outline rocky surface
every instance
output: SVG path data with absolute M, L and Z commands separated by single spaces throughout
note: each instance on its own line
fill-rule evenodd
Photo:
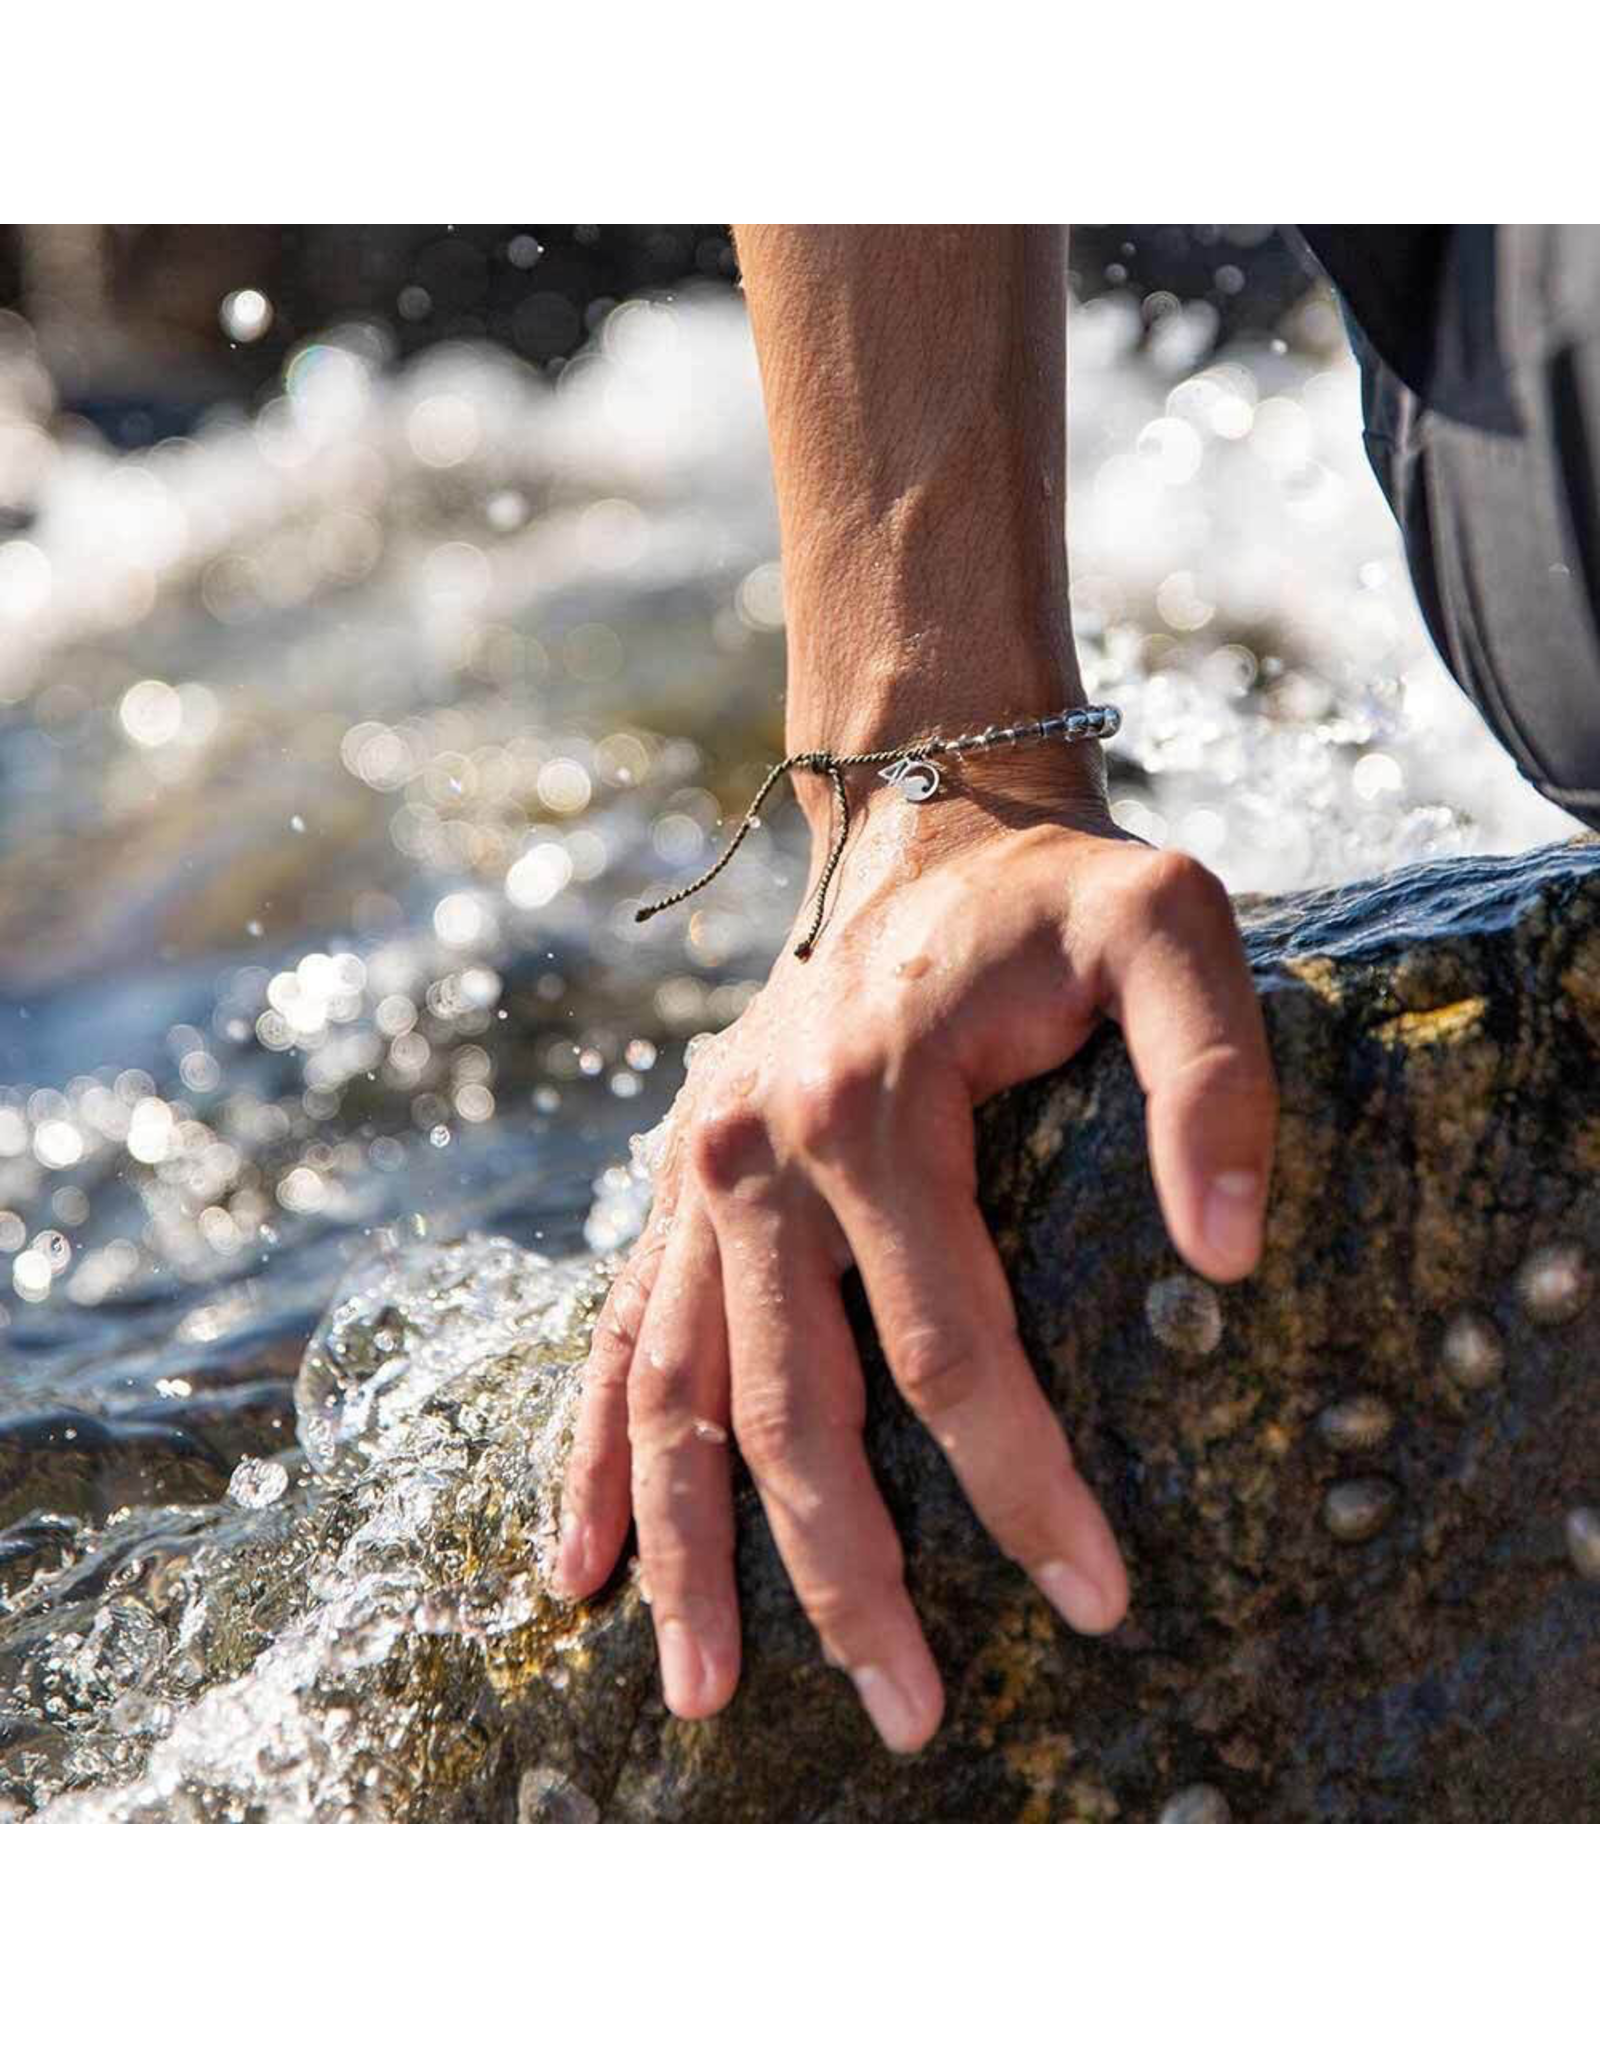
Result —
M 1353 890 L 1246 907 L 1285 1100 L 1265 1265 L 1249 1284 L 1218 1291 L 1183 1273 L 1164 1236 L 1147 1178 L 1138 1093 L 1115 1038 L 984 1113 L 982 1185 L 1031 1350 L 1126 1546 L 1135 1587 L 1131 1619 L 1109 1640 L 1076 1640 L 984 1539 L 932 1446 L 908 1421 L 873 1353 L 870 1451 L 905 1538 L 912 1588 L 948 1682 L 949 1722 L 923 1756 L 897 1761 L 878 1748 L 844 1678 L 820 1665 L 747 1487 L 738 1532 L 748 1675 L 728 1712 L 694 1728 L 663 1713 L 646 1610 L 630 1571 L 587 1608 L 555 1604 L 542 1589 L 577 1375 L 606 1271 L 557 1267 L 493 1241 L 398 1251 L 358 1280 L 320 1332 L 301 1380 L 301 1433 L 315 1463 L 275 1500 L 256 1469 L 220 1503 L 214 1478 L 176 1504 L 122 1506 L 112 1543 L 81 1557 L 63 1532 L 0 1639 L 0 1781 L 18 1818 L 47 1793 L 47 1817 L 604 1821 L 867 1820 L 1594 1820 L 1600 1817 L 1600 1303 L 1600 842 L 1588 840 L 1513 861 L 1456 861 Z

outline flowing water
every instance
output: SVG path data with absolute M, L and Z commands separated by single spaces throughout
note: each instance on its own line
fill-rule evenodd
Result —
M 781 740 L 782 600 L 756 373 L 736 300 L 624 304 L 555 384 L 485 347 L 448 346 L 396 368 L 377 328 L 346 328 L 300 350 L 257 415 L 208 415 L 189 438 L 125 457 L 53 417 L 53 394 L 22 324 L 0 315 L 0 1813 L 20 1818 L 70 1788 L 134 1803 L 155 1745 L 196 1747 L 286 1711 L 294 1660 L 222 1711 L 207 1688 L 234 1669 L 185 1595 L 186 1575 L 372 1454 L 378 1421 L 415 1418 L 426 1395 L 536 1327 L 550 1337 L 592 1292 L 591 1261 L 637 1229 L 645 1185 L 627 1147 L 671 1102 L 688 1042 L 738 1015 L 784 930 L 803 868 L 793 817 L 775 818 L 693 910 L 636 927 L 631 907 L 700 867 Z M 1146 838 L 1196 851 L 1240 891 L 1334 883 L 1430 856 L 1511 850 L 1563 837 L 1572 824 L 1520 783 L 1428 650 L 1385 510 L 1360 453 L 1354 372 L 1317 307 L 1290 340 L 1207 359 L 1201 322 L 1177 313 L 1141 348 L 1138 308 L 1107 297 L 1074 315 L 1072 518 L 1075 614 L 1090 691 L 1124 712 L 1111 760 L 1118 818 Z M 312 1773 L 298 1769 L 295 1797 L 249 1810 L 321 1812 Z M 371 1600 L 354 1564 L 329 1602 Z M 384 1627 L 429 1625 L 380 1601 Z M 335 1655 L 313 1631 L 296 1654 Z

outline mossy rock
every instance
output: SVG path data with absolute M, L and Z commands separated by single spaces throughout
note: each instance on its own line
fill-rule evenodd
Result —
M 438 1392 L 354 1478 L 313 1482 L 263 1511 L 191 1510 L 188 1560 L 155 1606 L 169 1659 L 121 1709 L 122 1753 L 88 1726 L 49 1816 L 682 1821 L 1600 1820 L 1600 1538 L 1576 1512 L 1600 1501 L 1600 1312 L 1590 1280 L 1600 1253 L 1600 844 L 1588 839 L 1519 859 L 1454 861 L 1354 889 L 1244 907 L 1283 1091 L 1284 1115 L 1265 1260 L 1251 1282 L 1221 1291 L 1184 1274 L 1166 1239 L 1147 1179 L 1140 1095 L 1114 1035 L 982 1114 L 982 1187 L 1030 1351 L 1125 1545 L 1134 1586 L 1130 1619 L 1109 1639 L 1076 1639 L 984 1537 L 935 1449 L 891 1390 L 859 1298 L 851 1306 L 868 1360 L 870 1453 L 905 1540 L 911 1589 L 948 1682 L 947 1725 L 916 1759 L 885 1754 L 795 1605 L 748 1483 L 738 1503 L 746 1678 L 725 1714 L 691 1727 L 663 1711 L 647 1610 L 628 1568 L 589 1606 L 566 1608 L 543 1592 L 582 1352 L 606 1271 L 569 1276 L 564 1324 L 508 1308 L 502 1342 Z M 426 1288 L 432 1251 L 396 1262 L 395 1289 Z

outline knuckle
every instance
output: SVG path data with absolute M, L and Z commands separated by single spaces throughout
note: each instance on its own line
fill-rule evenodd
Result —
M 735 1100 L 712 1105 L 698 1122 L 690 1140 L 690 1153 L 697 1175 L 709 1190 L 720 1193 L 732 1192 L 743 1181 L 762 1170 L 770 1158 L 765 1122 L 760 1112 L 747 1102 Z
M 803 1581 L 795 1587 L 798 1600 L 826 1648 L 853 1661 L 857 1648 L 874 1640 L 885 1608 L 899 1601 L 904 1580 L 897 1557 L 889 1570 L 862 1571 L 847 1584 L 834 1581 L 824 1583 Z
M 939 1416 L 966 1403 L 977 1392 L 981 1370 L 974 1347 L 953 1334 L 930 1328 L 907 1332 L 895 1347 L 891 1359 L 897 1381 L 914 1411 L 926 1418 Z
M 885 1098 L 882 1063 L 871 1055 L 836 1052 L 795 1079 L 786 1101 L 786 1122 L 796 1144 L 804 1154 L 824 1157 L 858 1147 L 880 1112 Z
M 1226 889 L 1215 874 L 1192 856 L 1177 851 L 1161 851 L 1146 865 L 1143 886 L 1150 911 L 1156 920 L 1233 923 L 1233 913 Z
M 665 1352 L 640 1361 L 629 1376 L 627 1389 L 630 1426 L 649 1428 L 680 1418 L 687 1412 L 692 1395 L 693 1367 L 689 1359 Z
M 1003 1555 L 1028 1570 L 1061 1554 L 1060 1538 L 1047 1508 L 1054 1490 L 1042 1485 L 1025 1493 L 1011 1487 L 985 1502 L 984 1519 Z
M 578 1433 L 581 1437 L 602 1426 L 602 1419 L 617 1410 L 625 1391 L 630 1372 L 633 1344 L 618 1337 L 604 1337 L 597 1331 L 584 1367 L 579 1412 Z
M 646 1515 L 639 1522 L 639 1548 L 646 1570 L 654 1605 L 664 1599 L 681 1598 L 686 1590 L 711 1576 L 711 1571 L 731 1554 L 731 1545 L 689 1541 L 680 1527 L 663 1515 Z
M 1214 1115 L 1225 1112 L 1228 1122 L 1241 1130 L 1273 1131 L 1278 1116 L 1279 1098 L 1276 1078 L 1270 1066 L 1233 1044 L 1217 1044 L 1194 1056 L 1174 1077 L 1173 1089 L 1177 1099 L 1202 1109 L 1208 1103 L 1215 1105 Z
M 563 1487 L 565 1499 L 583 1513 L 591 1510 L 601 1497 L 605 1477 L 615 1464 L 618 1450 L 625 1447 L 621 1434 L 586 1422 L 575 1433 L 564 1476 Z
M 752 1400 L 736 1400 L 733 1413 L 734 1432 L 746 1463 L 758 1474 L 778 1471 L 788 1464 L 803 1433 L 797 1405 L 791 1396 L 779 1394 Z
M 649 1268 L 655 1261 L 634 1259 L 617 1275 L 594 1327 L 588 1362 L 588 1377 L 610 1380 L 625 1375 L 641 1329 L 650 1294 Z
M 1257 1120 L 1270 1130 L 1276 1123 L 1279 1110 L 1279 1091 L 1276 1076 L 1270 1064 L 1263 1066 L 1259 1062 L 1246 1062 L 1246 1071 L 1236 1073 L 1229 1079 L 1230 1092 L 1240 1101 L 1243 1113 Z
M 604 1350 L 597 1339 L 585 1366 L 575 1434 L 575 1442 L 585 1443 L 606 1428 L 609 1417 L 619 1411 L 628 1381 L 630 1352 L 626 1347 L 607 1345 Z
M 741 1455 L 751 1470 L 763 1476 L 794 1471 L 798 1454 L 807 1446 L 861 1434 L 865 1418 L 865 1389 L 855 1388 L 832 1399 L 819 1399 L 816 1391 L 787 1376 L 753 1393 L 734 1384 L 731 1420 Z M 790 1510 L 803 1520 L 810 1497 L 808 1489 L 798 1488 L 789 1502 Z

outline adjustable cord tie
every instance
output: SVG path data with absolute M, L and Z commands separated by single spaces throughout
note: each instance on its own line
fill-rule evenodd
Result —
M 701 891 L 723 871 L 758 820 L 762 806 L 780 777 L 798 770 L 828 776 L 834 789 L 837 823 L 825 862 L 812 896 L 813 914 L 807 934 L 793 949 L 800 960 L 809 957 L 822 926 L 829 887 L 845 849 L 851 818 L 845 770 L 872 767 L 908 801 L 921 804 L 938 795 L 943 780 L 938 761 L 1005 745 L 1031 744 L 1050 739 L 1074 742 L 1111 738 L 1120 728 L 1121 716 L 1114 706 L 1091 705 L 1036 721 L 943 739 L 931 736 L 897 747 L 842 756 L 827 750 L 799 750 L 772 766 L 734 833 L 715 861 L 699 877 L 673 893 L 635 910 L 635 922 L 643 923 Z

